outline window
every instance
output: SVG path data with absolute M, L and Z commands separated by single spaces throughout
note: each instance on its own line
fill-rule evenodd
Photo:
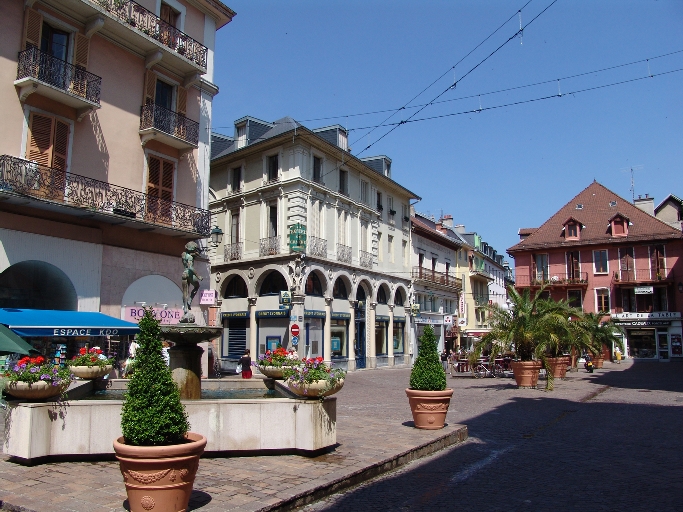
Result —
M 247 145 L 246 130 L 246 124 L 241 125 L 236 128 L 237 133 L 236 137 L 237 145 L 237 149 L 243 148 Z
M 67 61 L 68 53 L 69 33 L 61 30 L 56 29 L 46 23 L 43 23 L 41 36 L 40 47 L 41 51 L 51 56 L 63 61 Z
M 339 173 L 339 193 L 343 194 L 344 195 L 348 195 L 348 171 L 344 170 L 340 170 Z
M 580 258 L 579 251 L 569 251 L 566 253 L 567 271 L 567 275 L 568 279 L 572 280 L 576 280 L 581 279 L 580 268 Z
M 400 290 L 397 290 L 395 295 L 394 304 L 397 306 L 403 306 L 404 304 L 404 299 L 402 294 Z
M 361 247 L 360 247 L 362 251 L 367 252 L 368 247 L 369 229 L 369 225 L 367 221 L 361 221 Z
M 288 287 L 284 276 L 277 271 L 273 271 L 267 275 L 262 284 L 260 288 L 260 296 L 271 295 L 279 295 L 280 291 L 287 291 Z
M 154 103 L 168 110 L 173 110 L 173 97 L 174 87 L 171 85 L 157 78 L 156 83 L 155 96 Z
M 172 216 L 173 184 L 175 165 L 173 162 L 153 155 L 149 155 L 148 160 L 148 183 L 147 187 L 148 201 L 147 209 L 148 213 L 156 216 L 160 216 L 170 221 Z
M 408 265 L 408 245 L 406 240 L 402 240 L 402 253 L 403 265 L 406 266 Z
M 279 165 L 279 160 L 278 155 L 270 155 L 267 160 L 267 181 L 275 181 L 278 179 Z
M 660 280 L 666 278 L 667 274 L 666 273 L 665 260 L 664 245 L 655 245 L 650 247 L 649 251 L 650 253 L 650 258 L 651 280 Z
M 348 245 L 347 240 L 347 220 L 348 212 L 344 210 L 339 210 L 338 217 L 338 243 L 344 245 Z
M 612 234 L 615 236 L 626 236 L 626 229 L 625 222 L 623 218 L 618 217 L 613 220 L 612 227 Z
M 313 159 L 313 181 L 318 183 L 322 183 L 322 159 L 318 157 L 314 156 Z
M 536 280 L 541 281 L 547 281 L 549 273 L 548 262 L 548 254 L 535 254 L 532 261 L 533 273 Z
M 382 211 L 383 209 L 382 197 L 382 193 L 378 191 L 376 194 L 376 198 L 377 202 L 376 201 L 378 211 Z
M 361 196 L 360 198 L 361 202 L 365 204 L 369 204 L 368 191 L 368 182 L 364 181 L 361 180 L 360 185 Z
M 654 287 L 653 292 L 653 307 L 654 311 L 664 312 L 668 311 L 667 288 L 665 287 Z
M 385 288 L 384 286 L 380 286 L 379 290 L 378 291 L 377 302 L 380 304 L 387 304 L 387 298 Z
M 382 233 L 378 231 L 377 236 L 378 257 L 378 261 L 382 262 L 383 260 L 382 239 Z
M 310 272 L 306 282 L 305 289 L 305 293 L 308 295 L 321 296 L 323 295 L 322 286 L 319 278 L 315 272 Z
M 445 265 L 445 272 L 448 277 L 450 270 L 450 266 L 451 266 L 450 262 L 446 262 Z
M 394 237 L 390 235 L 388 235 L 387 240 L 387 244 L 389 259 L 389 261 L 393 263 L 394 261 L 394 250 L 393 245 Z
M 162 3 L 160 9 L 160 19 L 173 27 L 177 27 L 177 23 L 179 19 L 179 13 L 166 4 Z
M 389 196 L 387 196 L 387 204 L 389 209 L 389 213 L 391 216 L 395 215 L 396 211 L 395 213 L 393 202 L 393 197 Z
M 596 289 L 596 300 L 597 312 L 602 313 L 610 313 L 610 304 L 609 289 L 602 289 Z
M 432 257 L 432 261 L 431 268 L 432 271 L 436 271 L 437 263 L 437 259 L 436 257 Z
M 268 237 L 274 237 L 278 236 L 278 219 L 277 204 L 272 204 L 268 206 L 269 213 L 268 222 Z
M 593 250 L 594 267 L 594 271 L 596 274 L 603 273 L 607 273 L 608 271 L 607 250 Z
M 635 260 L 634 255 L 634 248 L 632 247 L 619 248 L 619 256 L 620 260 L 619 265 L 619 279 L 626 282 L 632 282 L 635 278 L 635 269 L 634 264 Z
M 239 210 L 233 210 L 230 214 L 231 219 L 230 236 L 230 243 L 233 244 L 239 243 L 239 220 L 240 216 L 239 214 Z
M 347 299 L 349 298 L 345 284 L 342 278 L 338 278 L 335 282 L 333 286 L 333 298 L 338 299 Z
M 310 235 L 314 237 L 320 238 L 324 238 L 324 229 L 322 220 L 323 206 L 323 202 L 319 200 L 317 202 L 313 202 L 311 207 L 310 228 Z
M 26 154 L 26 159 L 47 166 L 63 171 L 67 171 L 68 151 L 70 132 L 70 125 L 54 117 L 32 112 L 29 119 L 29 133 Z
M 570 223 L 566 225 L 567 231 L 567 238 L 578 238 L 579 236 L 579 232 L 578 225 L 575 223 Z
M 246 284 L 242 278 L 238 276 L 234 276 L 228 283 L 225 289 L 224 298 L 246 298 L 248 295 L 247 288 Z
M 407 228 L 409 223 L 410 218 L 409 217 L 409 210 L 407 206 L 408 205 L 402 204 L 402 226 L 403 228 Z
M 626 288 L 622 290 L 622 308 L 623 312 L 638 312 L 636 297 L 634 288 Z
M 569 306 L 580 309 L 582 308 L 582 294 L 581 290 L 568 290 L 567 294 L 567 298 Z
M 241 167 L 237 167 L 232 169 L 232 174 L 231 189 L 232 193 L 238 193 L 241 189 Z

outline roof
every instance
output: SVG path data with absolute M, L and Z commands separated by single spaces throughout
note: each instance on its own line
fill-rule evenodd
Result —
M 596 181 L 594 181 L 553 215 L 541 226 L 515 245 L 507 250 L 511 253 L 542 248 L 579 246 L 617 242 L 622 243 L 671 239 L 682 239 L 682 233 L 656 218 L 641 210 L 628 201 L 619 196 Z M 582 204 L 581 216 L 584 227 L 579 240 L 565 240 L 562 229 L 565 220 L 573 216 L 577 204 Z M 613 237 L 609 230 L 610 220 L 617 212 L 630 220 L 627 236 Z
M 678 203 L 679 206 L 683 206 L 683 200 L 673 194 L 669 194 L 665 199 L 661 201 L 659 205 L 655 207 L 654 212 L 658 213 L 660 209 L 664 206 L 664 204 L 670 201 L 677 203 Z
M 419 219 L 415 216 L 412 216 L 411 222 L 415 229 L 422 234 L 429 236 L 432 241 L 449 246 L 454 249 L 459 249 L 463 244 L 460 239 L 451 236 L 438 230 Z
M 44 310 L 5 308 L 0 308 L 0 323 L 8 327 L 18 335 L 27 337 L 44 336 L 92 336 L 125 335 L 135 334 L 139 332 L 139 325 L 97 312 L 86 312 L 55 310 Z
M 518 231 L 518 235 L 522 235 L 522 236 L 526 235 L 526 236 L 530 235 L 538 229 L 539 228 L 520 228 Z
M 247 147 L 251 147 L 260 142 L 267 140 L 304 126 L 289 117 L 285 117 L 278 120 L 273 123 L 269 123 L 249 116 L 246 116 L 234 122 L 236 125 L 247 121 L 254 121 L 264 125 L 272 125 L 273 127 L 268 130 L 259 137 L 257 141 L 253 141 L 247 146 L 239 148 L 234 144 L 229 145 L 219 152 L 212 150 L 211 161 L 215 160 L 223 157 L 235 152 L 239 149 L 243 149 Z

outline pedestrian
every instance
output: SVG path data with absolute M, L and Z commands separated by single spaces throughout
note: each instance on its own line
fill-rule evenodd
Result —
M 441 354 L 441 358 L 442 366 L 445 372 L 449 371 L 448 370 L 448 354 L 446 349 L 444 349 Z
M 162 356 L 167 366 L 170 366 L 170 355 L 169 351 L 170 345 L 167 341 L 163 341 L 165 342 L 162 342 Z
M 238 363 L 241 366 L 242 370 L 241 374 L 243 379 L 251 379 L 252 377 L 250 350 L 246 349 L 243 356 L 240 359 Z
M 617 362 L 617 364 L 620 364 L 622 359 L 622 355 L 621 351 L 619 347 L 616 347 L 615 350 L 615 355 Z

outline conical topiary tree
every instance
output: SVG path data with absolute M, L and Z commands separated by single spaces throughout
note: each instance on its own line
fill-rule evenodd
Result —
M 427 325 L 424 330 L 423 334 L 420 338 L 420 345 L 418 350 L 418 354 L 411 372 L 410 381 L 410 388 L 423 391 L 442 391 L 446 388 L 447 382 L 445 372 L 441 363 L 438 351 L 436 337 L 431 326 Z
M 184 407 L 180 401 L 180 392 L 172 377 L 171 371 L 163 359 L 160 323 L 155 317 L 151 308 L 145 308 L 144 315 L 139 322 L 140 330 L 138 338 L 139 347 L 135 355 L 135 369 L 124 398 L 121 419 L 122 431 L 126 444 L 141 446 L 167 445 L 181 443 L 189 429 L 189 424 Z

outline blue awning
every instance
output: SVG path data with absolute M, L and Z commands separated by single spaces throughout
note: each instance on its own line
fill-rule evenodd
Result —
M 110 336 L 131 335 L 139 332 L 139 325 L 97 312 L 81 312 L 73 311 L 0 308 L 0 323 L 8 327 L 17 334 L 24 337 L 33 337 L 52 336 L 65 337 L 88 336 Z

